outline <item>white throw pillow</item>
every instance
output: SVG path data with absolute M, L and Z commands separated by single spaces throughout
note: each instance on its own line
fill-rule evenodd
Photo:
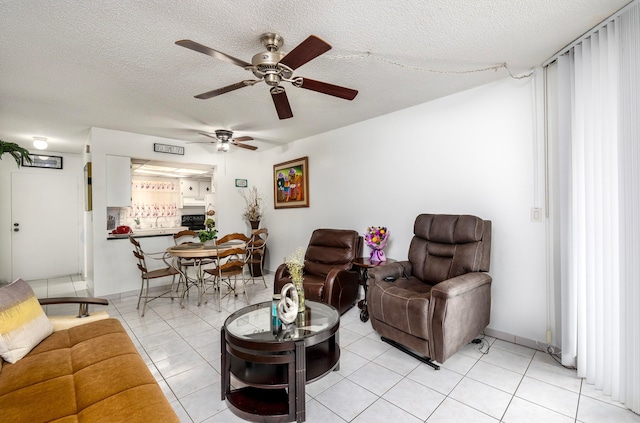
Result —
M 0 288 L 0 356 L 9 363 L 14 363 L 22 358 L 44 339 L 53 332 L 53 326 L 44 312 L 29 284 L 21 279 L 17 280 L 7 286 Z

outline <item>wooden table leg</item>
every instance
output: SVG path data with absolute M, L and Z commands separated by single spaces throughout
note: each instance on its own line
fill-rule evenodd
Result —
M 361 310 L 360 317 L 361 321 L 364 322 L 368 321 L 369 317 L 367 305 L 367 301 L 368 279 L 368 269 L 365 267 L 361 268 L 361 272 L 363 284 L 364 299 L 359 301 L 358 306 Z
M 225 330 L 222 326 L 221 333 L 221 378 L 222 376 L 221 385 L 221 400 L 225 401 L 227 393 L 230 393 L 230 370 L 229 355 L 226 350 Z
M 306 350 L 304 341 L 303 340 L 295 342 L 295 354 L 296 390 L 295 394 L 296 398 L 296 422 L 304 422 L 306 417 L 305 402 L 306 391 L 305 387 L 306 383 Z

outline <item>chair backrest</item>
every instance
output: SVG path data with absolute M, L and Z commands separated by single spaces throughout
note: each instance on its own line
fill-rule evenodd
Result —
M 190 230 L 183 230 L 173 235 L 173 238 L 175 245 L 184 244 L 195 242 L 199 241 L 198 234 L 196 231 Z
M 252 230 L 252 234 L 251 239 L 253 241 L 262 240 L 266 242 L 269 233 L 267 228 L 259 228 L 261 229 L 256 229 Z
M 491 233 L 491 221 L 483 220 L 475 216 L 465 215 L 419 214 L 416 219 L 414 225 L 414 236 L 410 244 L 408 258 L 412 265 L 412 272 L 414 276 L 430 284 L 434 284 L 466 273 L 480 271 L 484 272 L 489 271 L 490 263 Z
M 134 249 L 133 253 L 136 258 L 138 262 L 137 266 L 144 276 L 148 272 L 145 259 L 145 256 L 140 244 L 134 237 L 130 235 L 129 238 L 130 242 L 134 245 Z
M 233 248 L 231 249 L 220 250 L 217 254 L 218 264 L 216 268 L 219 276 L 227 276 L 230 274 L 242 274 L 245 263 L 244 258 L 246 254 L 246 248 Z
M 326 277 L 329 271 L 336 268 L 346 270 L 351 269 L 353 260 L 361 256 L 362 250 L 362 239 L 357 232 L 353 230 L 333 229 L 316 229 L 312 234 L 310 241 L 305 254 L 304 272 L 310 274 Z
M 246 243 L 248 243 L 250 239 L 250 238 L 245 235 L 241 233 L 231 233 L 222 237 L 217 240 L 217 244 L 222 244 L 232 240 L 240 240 Z
M 264 256 L 265 252 L 268 235 L 268 228 L 260 228 L 262 229 L 253 230 L 252 235 L 247 245 L 247 252 L 249 257 L 253 257 L 255 255 Z

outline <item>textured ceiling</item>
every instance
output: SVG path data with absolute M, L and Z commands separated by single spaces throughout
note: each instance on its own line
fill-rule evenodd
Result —
M 235 130 L 235 136 L 250 135 L 258 141 L 248 143 L 263 149 L 389 113 L 508 76 L 506 68 L 480 71 L 506 62 L 512 75 L 523 75 L 626 4 L 628 0 L 436 0 L 266 1 L 262 0 L 204 1 L 164 0 L 123 0 L 115 1 L 57 0 L 53 3 L 31 0 L 0 0 L 0 138 L 30 148 L 32 136 L 48 136 L 51 151 L 80 152 L 89 128 L 93 126 L 191 141 L 207 140 L 197 133 L 221 128 Z M 289 51 L 312 33 L 333 45 L 333 49 L 297 69 L 294 74 L 359 90 L 356 100 L 348 101 L 284 84 L 295 117 L 279 121 L 266 84 L 259 84 L 206 100 L 194 99 L 194 95 L 251 78 L 252 74 L 242 68 L 175 45 L 175 40 L 190 39 L 245 61 L 264 50 L 258 39 L 263 32 L 276 32 L 285 38 L 284 51 Z M 234 154 L 252 154 L 247 150 L 234 148 Z

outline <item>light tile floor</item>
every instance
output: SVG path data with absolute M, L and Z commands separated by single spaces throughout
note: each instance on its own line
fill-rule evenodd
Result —
M 640 417 L 611 400 L 577 377 L 575 372 L 561 367 L 546 353 L 488 337 L 481 346 L 471 344 L 445 362 L 439 372 L 382 342 L 369 323 L 360 322 L 358 308 L 354 307 L 341 317 L 340 339 L 342 351 L 340 369 L 307 386 L 307 422 L 385 422 L 427 422 L 431 423 L 460 422 L 488 423 L 495 422 L 519 423 L 524 422 L 640 422 Z M 136 309 L 137 297 L 131 296 L 111 301 L 107 309 L 111 316 L 121 321 L 164 392 L 183 422 L 229 422 L 242 421 L 229 411 L 224 401 L 220 401 L 220 328 L 230 313 L 246 305 L 244 296 L 227 296 L 222 303 L 222 312 L 218 312 L 217 303 L 213 301 L 197 306 L 194 295 L 183 309 L 178 302 L 164 299 L 149 303 L 145 317 L 141 317 Z M 30 282 L 39 297 L 87 295 L 84 282 L 75 276 Z M 270 300 L 273 275 L 267 275 L 268 288 L 257 282 L 248 286 L 251 303 Z M 74 313 L 77 309 L 66 306 L 49 306 L 48 314 Z

